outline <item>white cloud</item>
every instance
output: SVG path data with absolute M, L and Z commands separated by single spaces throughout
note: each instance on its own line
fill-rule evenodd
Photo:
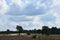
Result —
M 26 16 L 26 18 L 31 19 L 33 19 L 34 16 Z
M 40 24 L 39 20 L 40 22 L 40 19 L 37 15 L 35 18 L 34 16 L 33 23 L 34 24 Z
M 34 28 L 39 29 L 41 29 L 44 24 L 45 23 L 41 20 L 41 16 L 34 16 L 32 23 L 34 26 Z
M 24 2 L 22 0 L 12 0 L 12 2 L 10 3 L 10 5 L 8 6 L 6 3 L 6 1 L 5 0 L 0 0 L 0 15 L 3 15 L 3 17 L 2 17 L 3 19 L 0 18 L 0 26 L 1 26 L 1 30 L 9 28 L 12 30 L 12 28 L 15 28 L 16 27 L 16 25 L 20 25 L 23 26 L 23 28 L 26 28 L 27 30 L 29 27 L 30 29 L 37 28 L 38 29 L 39 28 L 40 30 L 41 26 L 43 26 L 43 25 L 54 26 L 56 25 L 60 26 L 60 14 L 59 11 L 55 11 L 59 9 L 60 10 L 59 8 L 58 9 L 57 8 L 56 9 L 54 7 L 58 5 L 59 6 L 60 5 L 60 0 L 53 0 L 53 4 L 50 5 L 50 6 L 48 6 L 43 2 L 42 4 L 41 1 L 35 1 L 35 2 L 32 2 L 32 0 L 26 0 Z M 13 22 L 13 21 L 9 21 L 8 18 L 13 17 L 12 15 L 11 16 L 8 16 L 8 18 L 7 18 L 7 16 L 6 17 L 4 15 L 8 11 L 9 8 L 9 6 L 13 5 L 14 4 L 18 5 L 19 7 L 24 10 L 25 7 L 29 6 L 30 4 L 33 4 L 33 6 L 36 6 L 36 9 L 40 9 L 41 7 L 43 7 L 42 11 L 44 10 L 45 11 L 44 8 L 47 9 L 49 7 L 49 11 L 48 10 L 46 14 L 40 15 L 39 16 L 38 15 L 37 16 L 25 16 L 23 17 L 23 16 L 21 16 L 24 19 L 24 17 L 26 17 L 27 19 L 31 19 L 31 21 L 21 21 L 21 22 Z M 46 17 L 47 16 L 48 17 L 49 15 L 52 15 L 52 17 L 55 17 L 56 19 L 53 22 L 50 21 L 50 22 L 48 21 L 48 22 L 44 22 L 41 20 L 42 17 Z M 16 15 L 15 15 L 15 18 L 16 18 Z M 46 19 L 48 19 L 46 18 Z M 3 27 L 5 27 L 3 28 Z M 49 3 L 48 4 L 49 4 Z M 29 14 L 30 15 L 30 14 Z M 33 14 L 34 15 L 34 14 Z M 21 18 L 20 18 L 21 19 Z M 20 21 L 20 20 L 19 20 Z M 13 30 L 14 30 L 14 29 Z
M 24 2 L 21 0 L 12 0 L 12 4 L 14 4 L 14 3 L 18 5 L 21 9 L 24 9 L 27 5 L 31 3 L 29 0 L 25 0 L 25 2 Z
M 11 22 L 10 25 L 13 26 L 19 25 L 19 23 L 17 22 Z
M 40 9 L 42 7 L 47 8 L 46 4 L 44 3 L 39 2 L 41 1 L 37 1 L 36 5 L 36 9 Z
M 60 4 L 60 0 L 53 0 L 51 7 L 54 8 L 55 6 L 59 6 Z
M 13 2 L 9 3 L 12 5 L 15 4 L 19 6 L 20 8 L 24 8 L 25 7 L 23 2 L 20 0 L 10 0 Z
M 55 23 L 51 22 L 49 22 L 48 21 L 47 26 L 51 27 L 56 26 Z
M 30 4 L 31 2 L 27 0 L 25 2 L 26 4 Z
M 53 5 L 60 5 L 60 0 L 53 0 Z
M 0 0 L 0 15 L 4 15 L 7 11 L 8 9 L 8 5 L 7 5 L 5 0 Z
M 53 15 L 54 16 L 57 18 L 59 18 L 60 16 L 60 14 L 58 12 L 54 12 Z
M 20 24 L 25 27 L 28 27 L 30 22 L 28 21 L 24 22 L 20 22 Z M 21 24 L 21 23 L 22 23 L 23 24 Z

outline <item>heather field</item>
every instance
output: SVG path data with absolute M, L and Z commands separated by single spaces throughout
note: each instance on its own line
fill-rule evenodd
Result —
M 60 35 L 37 35 L 36 38 L 33 38 L 33 35 L 23 35 L 17 36 L 19 35 L 11 36 L 7 35 L 9 36 L 0 36 L 0 40 L 60 40 Z

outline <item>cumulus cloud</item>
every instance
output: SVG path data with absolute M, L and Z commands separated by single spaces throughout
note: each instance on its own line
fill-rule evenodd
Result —
M 8 6 L 5 1 L 6 0 L 0 0 L 0 15 L 4 15 L 7 11 L 8 10 Z
M 8 29 L 13 30 L 16 30 L 15 26 L 16 28 L 16 25 L 20 25 L 25 29 L 29 29 L 27 28 L 31 29 L 35 29 L 33 28 L 37 29 L 41 29 L 43 25 L 46 25 L 50 27 L 53 26 L 60 26 L 60 0 L 0 0 L 0 27 L 1 29 L 0 30 L 4 30 Z M 13 28 L 14 28 L 15 29 L 13 29 Z
M 35 0 L 31 1 L 33 0 L 22 0 L 24 1 L 20 0 L 12 0 L 11 4 L 12 2 L 12 5 L 10 5 L 10 8 L 7 14 L 10 15 L 31 15 L 29 16 L 35 15 L 39 15 L 44 14 L 48 11 L 49 11 L 51 5 L 51 1 L 46 1 L 48 0 L 44 1 L 45 0 L 41 1 L 43 0 L 37 0 L 39 1 Z
M 8 20 L 17 22 L 24 21 L 32 21 L 32 17 L 27 16 L 29 17 L 24 16 L 20 16 L 16 17 L 18 16 L 12 16 L 14 17 L 9 17 L 9 19 Z

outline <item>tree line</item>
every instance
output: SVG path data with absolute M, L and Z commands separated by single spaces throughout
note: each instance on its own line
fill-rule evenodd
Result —
M 42 29 L 39 29 L 35 30 L 37 29 L 31 30 L 24 30 L 22 27 L 22 26 L 17 25 L 16 28 L 18 30 L 14 31 L 10 31 L 8 28 L 6 31 L 0 31 L 0 34 L 8 34 L 12 33 L 10 34 L 15 33 L 19 33 L 20 36 L 20 33 L 27 33 L 28 34 L 33 33 L 37 34 L 35 33 L 40 34 L 46 35 L 55 34 L 60 34 L 60 28 L 54 27 L 49 28 L 48 26 L 42 26 Z

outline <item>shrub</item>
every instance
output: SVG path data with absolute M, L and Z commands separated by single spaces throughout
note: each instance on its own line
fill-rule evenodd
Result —
M 36 38 L 38 36 L 36 35 L 32 35 L 32 38 Z
M 27 31 L 27 35 L 30 35 L 32 33 L 28 32 Z

